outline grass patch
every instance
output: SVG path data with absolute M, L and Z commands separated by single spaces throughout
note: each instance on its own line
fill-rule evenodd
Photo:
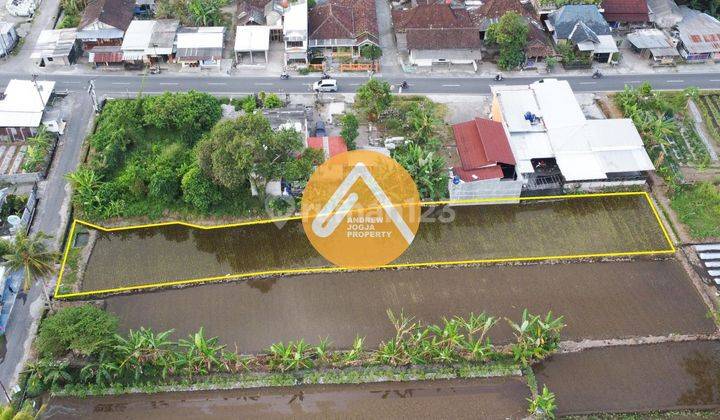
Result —
M 678 215 L 679 219 L 687 226 L 692 236 L 699 239 L 712 238 L 720 237 L 720 188 L 715 184 L 708 182 L 703 182 L 693 185 L 683 186 L 674 193 L 671 198 L 671 206 Z

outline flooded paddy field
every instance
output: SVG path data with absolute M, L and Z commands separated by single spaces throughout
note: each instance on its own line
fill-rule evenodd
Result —
M 519 419 L 526 417 L 528 389 L 520 377 L 468 380 L 442 380 L 427 382 L 383 383 L 356 385 L 324 385 L 283 388 L 202 392 L 185 392 L 144 395 L 132 395 L 82 399 L 60 398 L 51 401 L 43 419 L 146 419 L 151 420 L 190 419 L 252 419 L 256 418 L 269 419 L 290 418 L 299 419 L 332 418 L 354 419 L 359 418 L 373 419 L 388 418 Z
M 695 341 L 687 342 L 591 349 L 577 353 L 555 355 L 535 368 L 538 384 L 545 384 L 557 395 L 558 414 L 562 415 L 604 412 L 628 412 L 658 410 L 709 409 L 720 407 L 720 341 Z
M 461 268 L 389 270 L 369 272 L 319 274 L 212 284 L 188 288 L 112 297 L 105 299 L 107 309 L 118 316 L 122 330 L 150 327 L 156 330 L 176 329 L 175 337 L 182 337 L 203 327 L 208 336 L 218 336 L 222 342 L 243 352 L 259 352 L 275 342 L 301 339 L 316 343 L 319 337 L 330 337 L 335 347 L 348 348 L 357 334 L 367 337 L 367 346 L 374 346 L 394 333 L 385 313 L 387 309 L 412 315 L 425 322 L 438 322 L 442 317 L 483 312 L 518 320 L 524 307 L 536 313 L 544 313 L 549 310 L 564 316 L 567 326 L 563 332 L 563 340 L 619 338 L 677 333 L 711 333 L 715 326 L 705 315 L 707 309 L 679 263 L 674 260 L 642 261 L 471 267 Z M 503 321 L 491 331 L 495 342 L 509 341 L 513 336 Z
M 538 258 L 558 256 L 667 250 L 669 246 L 652 210 L 644 195 L 577 198 L 548 201 L 525 201 L 518 205 L 463 206 L 450 208 L 455 214 L 452 222 L 422 222 L 412 245 L 396 263 L 417 263 L 515 258 Z M 81 291 L 103 290 L 124 287 L 268 271 L 324 267 L 329 264 L 310 246 L 299 220 L 287 222 L 281 230 L 273 223 L 219 229 L 205 230 L 176 225 L 98 233 L 96 240 L 90 243 L 91 248 L 83 276 Z

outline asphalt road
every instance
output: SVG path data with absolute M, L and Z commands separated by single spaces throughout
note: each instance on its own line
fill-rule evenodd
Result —
M 98 95 L 114 97 L 141 92 L 151 94 L 169 91 L 185 91 L 193 89 L 219 95 L 228 94 L 246 94 L 261 91 L 268 91 L 282 93 L 311 93 L 311 83 L 318 80 L 317 76 L 296 76 L 286 80 L 281 80 L 277 77 L 260 77 L 227 75 L 199 77 L 195 75 L 180 76 L 172 75 L 138 75 L 99 74 L 95 75 L 41 75 L 42 80 L 53 80 L 57 82 L 56 89 L 74 91 L 86 90 L 90 79 L 94 79 Z M 547 76 L 568 80 L 574 90 L 578 92 L 613 91 L 621 90 L 627 85 L 636 86 L 647 80 L 655 89 L 682 89 L 689 86 L 695 86 L 701 89 L 720 89 L 720 73 L 692 73 L 676 74 L 607 75 L 599 79 L 593 79 L 589 76 Z M 410 86 L 405 93 L 414 94 L 490 94 L 490 85 L 526 84 L 541 79 L 540 77 L 523 77 L 507 78 L 501 82 L 497 82 L 492 78 L 468 77 L 414 77 L 410 76 L 406 78 Z M 368 77 L 348 76 L 350 77 L 338 77 L 339 93 L 353 93 Z M 6 84 L 9 79 L 18 76 L 9 74 L 0 74 L 0 84 Z M 403 79 L 397 78 L 385 78 L 396 88 Z

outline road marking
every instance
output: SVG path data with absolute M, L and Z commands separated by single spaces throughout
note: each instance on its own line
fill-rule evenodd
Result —
M 641 83 L 644 81 L 638 80 L 634 80 L 632 81 L 628 82 L 630 83 Z
M 60 82 L 58 83 L 69 84 L 81 84 L 81 82 L 73 82 L 67 81 L 65 82 Z
M 596 84 L 596 82 L 581 82 L 578 84 Z
M 271 86 L 275 84 L 273 83 L 254 83 L 254 85 L 261 86 Z
M 113 82 L 110 84 L 115 85 L 130 85 L 130 83 L 128 82 Z
M 359 83 L 351 83 L 348 85 L 353 86 L 358 86 L 361 84 Z
M 442 87 L 458 87 L 461 85 L 457 84 L 446 84 L 442 85 Z
M 710 79 L 710 81 L 715 82 L 716 82 L 720 81 L 720 79 Z
M 685 81 L 683 80 L 668 80 L 665 82 L 670 83 L 682 83 Z
M 166 82 L 160 82 L 159 85 L 177 85 L 180 83 Z
M 210 82 L 208 82 L 208 85 L 226 85 L 226 83 Z

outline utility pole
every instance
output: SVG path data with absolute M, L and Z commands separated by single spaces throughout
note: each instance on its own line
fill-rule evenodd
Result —
M 0 380 L 0 387 L 1 387 L 4 394 L 8 403 L 10 403 L 11 399 L 9 394 L 8 393 L 6 388 L 2 382 Z
M 39 76 L 36 72 L 31 76 L 31 80 L 34 85 L 39 96 L 41 105 L 44 107 L 44 102 L 42 94 L 42 89 L 40 85 L 39 86 L 37 80 Z
M 96 113 L 100 113 L 100 107 L 98 102 L 97 99 L 94 82 L 94 78 L 89 81 L 88 89 L 87 91 L 93 103 L 93 106 Z

